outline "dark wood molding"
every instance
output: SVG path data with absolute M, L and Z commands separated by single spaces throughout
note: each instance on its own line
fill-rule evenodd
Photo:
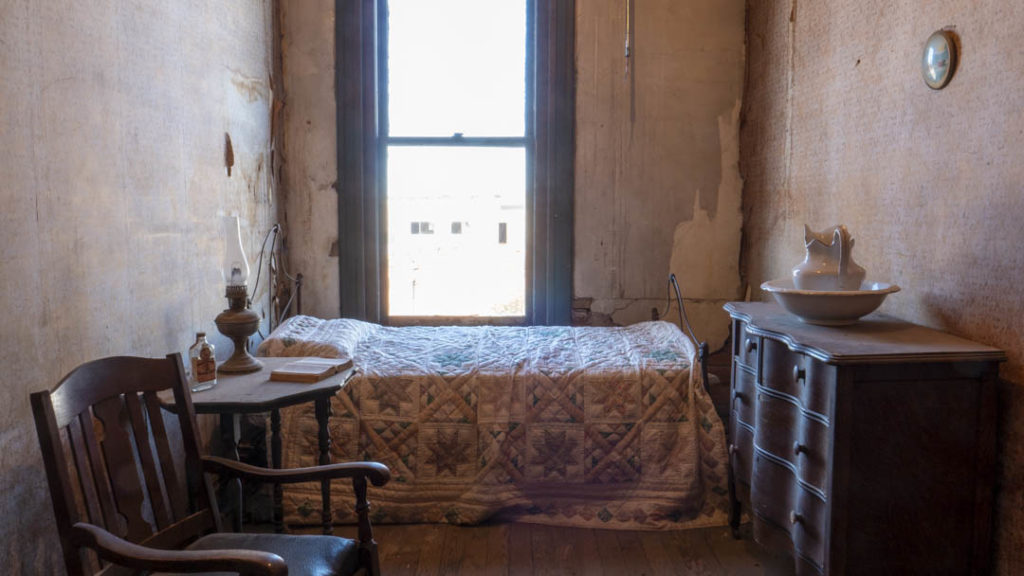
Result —
M 549 2 L 533 2 L 530 15 L 535 23 L 530 49 L 534 51 L 536 65 L 532 82 L 534 109 L 527 115 L 534 137 L 534 145 L 531 151 L 534 174 L 528 175 L 532 183 L 531 195 L 528 199 L 532 210 L 528 223 L 528 232 L 534 239 L 527 252 L 528 287 L 527 316 L 531 324 L 569 325 L 571 318 L 574 203 L 575 105 L 575 0 L 558 0 Z
M 378 0 L 336 0 L 335 40 L 337 123 L 338 217 L 340 312 L 342 316 L 376 322 L 382 319 L 383 263 L 384 244 L 382 200 L 380 192 L 380 151 L 379 138 L 381 128 L 378 117 L 378 94 L 382 81 L 377 63 L 376 51 L 380 30 L 377 16 Z

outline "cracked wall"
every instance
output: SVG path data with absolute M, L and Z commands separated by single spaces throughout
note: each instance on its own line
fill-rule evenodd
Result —
M 267 170 L 270 138 L 271 4 L 266 1 L 203 4 L 171 2 L 114 3 L 10 0 L 0 3 L 0 140 L 5 156 L 0 163 L 0 224 L 4 239 L 0 251 L 0 361 L 0 447 L 0 562 L 6 574 L 60 574 L 64 572 L 49 496 L 29 406 L 29 393 L 51 387 L 79 363 L 111 355 L 163 356 L 172 351 L 186 352 L 198 330 L 207 330 L 223 358 L 230 353 L 230 342 L 218 335 L 212 320 L 226 305 L 220 269 L 223 260 L 225 215 L 241 216 L 245 249 L 252 258 L 277 214 Z M 226 134 L 230 135 L 231 155 L 225 153 Z M 230 178 L 225 163 L 229 155 L 233 164 Z
M 744 62 L 744 2 L 654 0 L 634 2 L 632 56 L 628 71 L 623 49 L 626 18 L 621 1 L 577 1 L 577 102 L 574 291 L 577 297 L 591 297 L 594 315 L 620 325 L 650 319 L 652 306 L 664 313 L 669 272 L 677 274 L 696 334 L 717 349 L 728 335 L 728 318 L 720 306 L 740 295 L 738 264 L 740 239 L 739 114 Z M 665 318 L 677 318 L 674 309 Z
M 668 272 L 678 274 L 699 336 L 720 341 L 726 336 L 728 322 L 720 304 L 739 296 L 740 182 L 738 176 L 738 112 L 743 78 L 744 6 L 741 0 L 647 0 L 635 2 L 631 74 L 625 75 L 623 2 L 608 0 L 577 0 L 577 62 L 578 70 L 576 151 L 574 293 L 579 298 L 592 298 L 591 318 L 622 324 L 648 319 L 652 307 L 664 308 Z M 336 152 L 334 82 L 334 1 L 328 0 L 282 4 L 286 132 L 287 223 L 293 269 L 305 273 L 304 311 L 331 318 L 338 315 L 338 259 L 330 250 L 337 240 Z
M 998 574 L 1019 574 L 1024 563 L 1024 325 L 1020 320 L 1024 298 L 1024 231 L 1019 223 L 1024 211 L 1024 166 L 1019 159 L 1024 137 L 1023 77 L 1024 53 L 1019 50 L 1019 23 L 1024 21 L 1024 5 L 988 0 L 966 3 L 949 0 L 921 0 L 899 3 L 872 0 L 854 3 L 790 2 L 748 2 L 748 72 L 741 140 L 745 216 L 743 270 L 756 295 L 760 282 L 784 276 L 803 258 L 803 223 L 819 229 L 843 222 L 857 239 L 854 258 L 867 269 L 868 280 L 895 282 L 904 290 L 888 298 L 881 311 L 1008 350 L 1009 361 L 1002 366 L 1000 387 L 998 500 L 994 549 Z M 920 63 L 924 42 L 933 31 L 949 26 L 960 36 L 961 62 L 951 83 L 942 91 L 929 90 L 921 76 Z

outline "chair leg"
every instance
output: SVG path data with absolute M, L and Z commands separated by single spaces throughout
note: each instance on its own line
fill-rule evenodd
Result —
M 366 567 L 368 576 L 380 576 L 380 571 L 379 558 L 377 544 L 373 539 L 368 543 L 360 542 L 360 548 L 361 564 Z
M 372 527 L 369 517 L 370 504 L 367 499 L 367 482 L 365 477 L 357 477 L 352 479 L 356 498 L 356 509 L 358 525 L 358 537 L 360 544 L 360 563 L 368 569 L 370 576 L 379 576 L 380 572 L 377 544 L 373 538 Z

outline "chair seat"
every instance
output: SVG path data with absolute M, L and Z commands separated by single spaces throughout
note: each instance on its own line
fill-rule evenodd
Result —
M 200 538 L 186 549 L 191 550 L 241 549 L 263 551 L 277 554 L 287 563 L 289 576 L 343 576 L 352 574 L 356 568 L 358 560 L 358 542 L 350 539 L 323 535 L 300 535 L 253 533 L 214 533 Z M 204 573 L 207 576 L 231 576 L 232 573 Z M 173 576 L 168 573 L 152 573 L 152 576 Z

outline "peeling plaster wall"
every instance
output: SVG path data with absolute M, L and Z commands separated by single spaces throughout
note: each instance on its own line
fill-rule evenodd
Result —
M 744 47 L 744 4 L 737 0 L 648 0 L 634 2 L 632 57 L 628 74 L 624 57 L 625 3 L 611 0 L 577 0 L 577 101 L 574 292 L 577 296 L 594 298 L 593 311 L 608 315 L 619 325 L 649 319 L 652 306 L 664 310 L 668 273 L 677 273 L 696 332 L 717 347 L 728 334 L 728 321 L 721 304 L 739 297 L 740 198 L 738 122 L 743 79 Z
M 664 307 L 668 272 L 675 270 L 692 305 L 691 317 L 700 336 L 722 341 L 727 333 L 727 319 L 720 304 L 739 295 L 740 183 L 738 175 L 738 116 L 743 76 L 743 2 L 739 0 L 647 0 L 635 3 L 634 57 L 631 77 L 625 78 L 623 2 L 615 0 L 577 0 L 577 131 L 574 295 L 593 298 L 593 311 L 621 324 L 649 319 L 651 306 Z M 305 273 L 304 311 L 331 318 L 338 315 L 338 260 L 330 251 L 337 238 L 336 153 L 334 82 L 333 0 L 283 3 L 286 151 L 287 215 L 293 270 Z
M 212 320 L 225 306 L 221 273 L 226 215 L 241 215 L 245 247 L 252 257 L 276 214 L 267 172 L 270 135 L 271 3 L 264 0 L 206 3 L 0 0 L 0 144 L 5 156 L 0 162 L 0 294 L 0 365 L 0 494 L 0 562 L 6 574 L 63 574 L 49 496 L 29 406 L 29 393 L 53 386 L 77 364 L 101 357 L 126 354 L 152 356 L 187 350 L 197 330 L 207 330 L 224 357 L 231 344 L 217 334 Z M 225 133 L 231 137 L 234 165 L 229 178 L 225 164 Z
M 289 271 L 304 274 L 302 313 L 332 319 L 340 314 L 339 262 L 336 251 L 331 250 L 338 240 L 337 158 L 334 44 L 334 0 L 304 0 L 304 2 L 281 2 L 282 55 L 285 92 L 284 123 L 285 140 L 284 145 L 285 224 L 288 239 Z
M 822 228 L 844 222 L 858 241 L 853 257 L 867 269 L 869 279 L 895 282 L 904 289 L 886 300 L 883 312 L 1006 349 L 1010 359 L 1001 370 L 998 501 L 995 549 L 997 574 L 1019 574 L 1024 566 L 1024 287 L 1024 164 L 1020 160 L 1024 137 L 1024 74 L 1024 52 L 1019 49 L 1020 22 L 1024 22 L 1024 4 L 987 0 L 966 3 L 949 0 L 921 0 L 898 3 L 872 0 L 860 2 L 748 2 L 748 73 L 741 141 L 745 212 L 744 272 L 756 295 L 761 281 L 784 276 L 802 259 L 803 223 Z M 928 90 L 921 77 L 920 62 L 924 41 L 934 30 L 946 27 L 956 30 L 962 46 L 959 70 L 943 91 Z

